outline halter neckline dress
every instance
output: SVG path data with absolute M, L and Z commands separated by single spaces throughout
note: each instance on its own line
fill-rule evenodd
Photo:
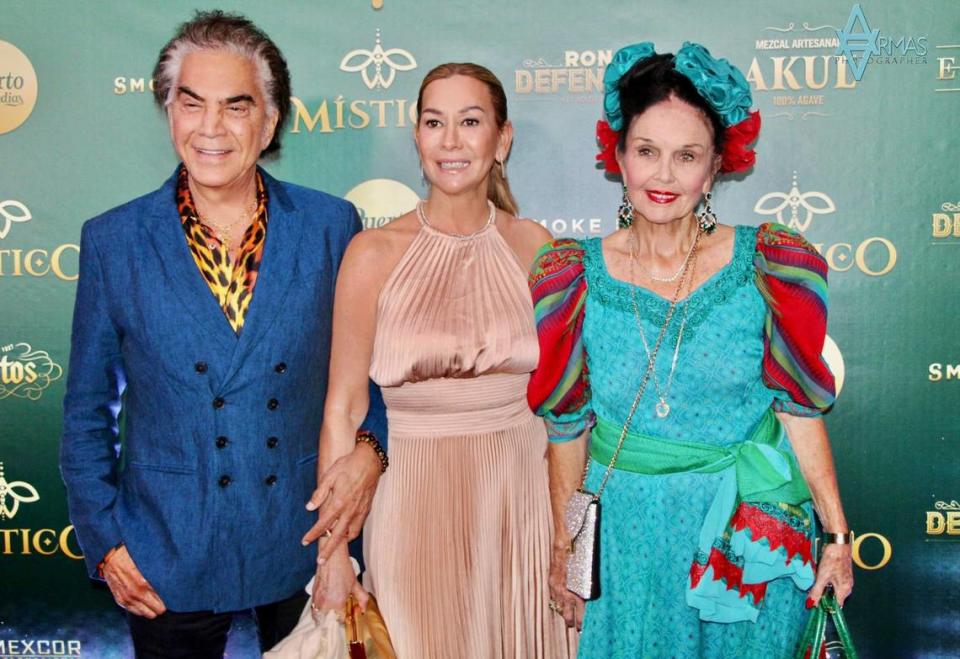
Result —
M 478 657 L 556 658 L 569 656 L 563 620 L 549 610 L 548 574 L 551 546 L 551 521 L 546 461 L 547 437 L 543 421 L 531 413 L 525 397 L 530 373 L 537 365 L 539 350 L 526 271 L 498 231 L 492 218 L 482 229 L 466 237 L 437 231 L 422 218 L 419 232 L 384 285 L 380 297 L 370 377 L 381 387 L 387 408 L 390 466 L 380 481 L 364 531 L 365 585 L 376 597 L 400 659 Z

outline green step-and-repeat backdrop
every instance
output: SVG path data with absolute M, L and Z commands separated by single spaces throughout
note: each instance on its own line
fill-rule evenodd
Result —
M 358 206 L 367 227 L 387 223 L 424 195 L 412 133 L 418 84 L 429 68 L 446 61 L 476 61 L 494 70 L 507 89 L 516 138 L 507 173 L 524 215 L 542 221 L 555 235 L 596 236 L 612 231 L 621 189 L 595 165 L 594 123 L 600 118 L 603 68 L 621 45 L 651 39 L 661 51 L 675 51 L 685 39 L 699 42 L 744 70 L 763 118 L 756 170 L 719 185 L 714 206 L 722 222 L 754 224 L 775 220 L 803 231 L 825 256 L 831 268 L 831 311 L 826 354 L 842 388 L 835 409 L 827 416 L 848 516 L 855 531 L 856 589 L 845 610 L 863 657 L 960 657 L 960 297 L 960 3 L 950 0 L 916 2 L 820 0 L 667 1 L 401 0 L 231 1 L 219 6 L 247 14 L 281 46 L 292 71 L 295 115 L 287 128 L 282 157 L 266 167 L 280 178 L 346 196 Z M 4 0 L 0 5 L 0 657 L 107 657 L 131 654 L 123 620 L 105 588 L 89 583 L 67 513 L 57 458 L 81 224 L 87 218 L 158 187 L 177 165 L 164 118 L 153 104 L 150 77 L 158 50 L 202 2 Z M 256 656 L 252 624 L 241 620 L 229 646 L 231 657 Z

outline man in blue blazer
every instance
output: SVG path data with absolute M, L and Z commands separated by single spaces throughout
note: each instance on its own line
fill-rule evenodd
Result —
M 318 442 L 327 380 L 335 277 L 343 252 L 360 225 L 355 209 L 342 199 L 273 179 L 256 165 L 261 156 L 279 150 L 281 130 L 290 110 L 289 74 L 281 53 L 265 34 L 241 16 L 208 11 L 187 22 L 161 52 L 155 73 L 157 100 L 166 111 L 175 148 L 183 163 L 160 189 L 88 221 L 83 228 L 61 456 L 71 515 L 91 576 L 105 578 L 117 602 L 127 610 L 137 657 L 222 656 L 233 611 L 254 608 L 263 650 L 291 631 L 307 598 L 302 589 L 316 568 L 316 549 L 300 543 L 318 517 L 303 507 L 316 486 Z M 374 387 L 364 430 L 385 437 L 384 407 Z M 368 438 L 347 460 L 379 460 Z

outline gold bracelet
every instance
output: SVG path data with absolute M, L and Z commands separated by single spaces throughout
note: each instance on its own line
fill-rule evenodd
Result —
M 362 442 L 368 444 L 375 452 L 381 464 L 381 473 L 384 473 L 389 465 L 388 456 L 373 433 L 367 430 L 361 430 L 357 432 L 356 441 L 358 443 Z
M 831 544 L 848 545 L 852 544 L 854 535 L 852 531 L 848 531 L 843 533 L 823 533 L 821 539 L 823 544 Z

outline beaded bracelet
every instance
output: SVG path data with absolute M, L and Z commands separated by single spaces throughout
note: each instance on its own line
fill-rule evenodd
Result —
M 375 452 L 381 464 L 381 473 L 384 473 L 389 465 L 388 456 L 373 433 L 367 430 L 359 430 L 356 436 L 356 442 L 362 442 L 368 444 Z
M 106 554 L 97 567 L 97 573 L 100 578 L 104 578 L 104 570 L 107 564 L 118 550 L 123 547 L 125 543 L 122 541 L 112 547 Z

